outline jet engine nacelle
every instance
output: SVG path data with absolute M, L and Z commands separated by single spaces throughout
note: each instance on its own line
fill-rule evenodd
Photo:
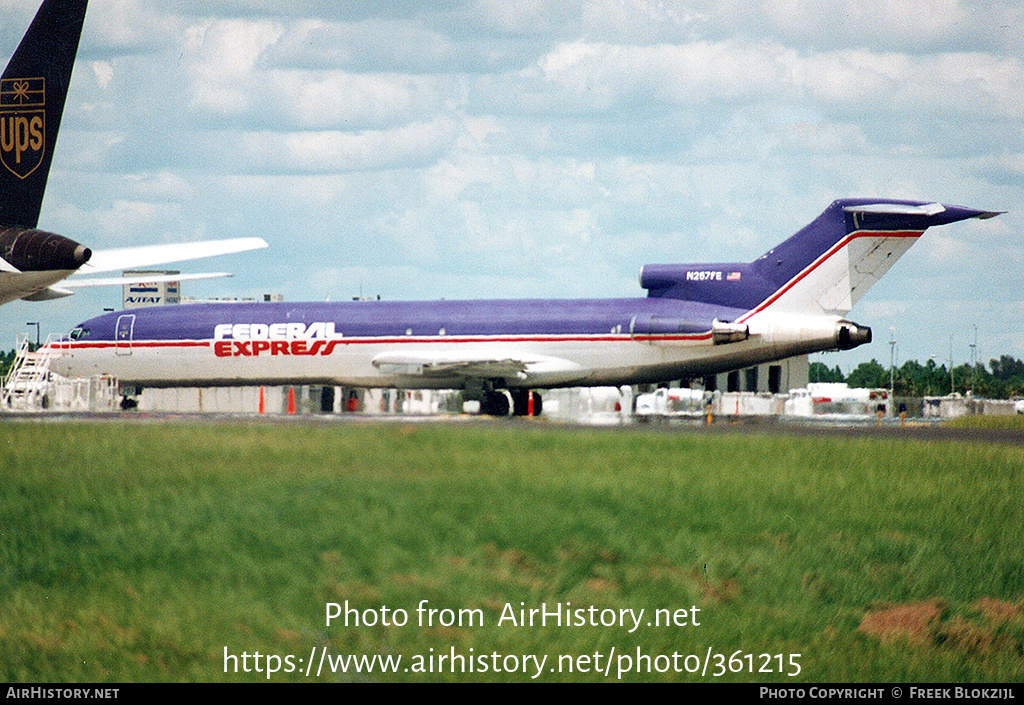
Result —
M 712 325 L 712 337 L 713 341 L 716 345 L 747 340 L 749 337 L 749 327 L 745 324 L 740 324 L 722 321 L 715 319 Z
M 870 343 L 872 339 L 872 333 L 870 327 L 862 326 L 847 320 L 842 320 L 837 323 L 837 348 L 840 350 L 846 350 L 851 349 L 863 344 Z
M 66 270 L 76 270 L 90 259 L 92 253 L 90 249 L 64 236 L 36 229 L 4 228 L 0 230 L 0 256 L 11 266 L 22 272 L 36 272 Z
M 757 336 L 774 347 L 776 354 L 783 357 L 829 350 L 848 350 L 870 342 L 872 338 L 871 329 L 848 320 L 830 316 L 804 316 L 789 314 L 774 314 L 765 312 L 748 319 L 747 323 L 751 336 Z

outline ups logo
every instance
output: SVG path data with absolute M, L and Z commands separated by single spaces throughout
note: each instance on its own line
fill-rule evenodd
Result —
M 20 178 L 25 179 L 41 164 L 45 150 L 45 78 L 5 79 L 0 80 L 0 160 L 6 169 Z

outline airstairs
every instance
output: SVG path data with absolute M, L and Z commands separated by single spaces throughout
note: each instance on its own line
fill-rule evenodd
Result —
M 50 364 L 53 356 L 49 337 L 44 345 L 34 351 L 28 334 L 22 334 L 17 337 L 15 358 L 0 390 L 0 409 L 5 410 L 38 411 L 45 407 L 50 386 Z

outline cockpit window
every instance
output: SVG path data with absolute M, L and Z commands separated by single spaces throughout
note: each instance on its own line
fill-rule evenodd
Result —
M 91 332 L 89 328 L 77 327 L 73 329 L 69 335 L 69 338 L 74 341 L 89 337 Z

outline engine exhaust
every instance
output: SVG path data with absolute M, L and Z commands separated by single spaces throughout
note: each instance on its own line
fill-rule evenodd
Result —
M 847 350 L 852 349 L 866 343 L 870 343 L 872 339 L 872 333 L 870 327 L 862 326 L 847 320 L 843 320 L 837 323 L 836 335 L 837 347 L 840 350 Z

